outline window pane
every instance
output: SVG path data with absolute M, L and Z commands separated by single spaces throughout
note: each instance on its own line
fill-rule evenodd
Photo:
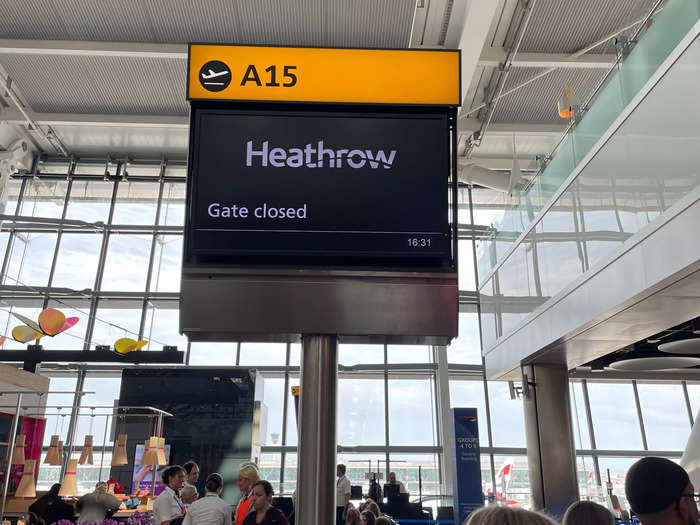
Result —
M 700 383 L 692 383 L 688 382 L 686 385 L 693 415 L 694 421 L 697 420 L 697 417 L 700 410 Z
M 90 289 L 94 288 L 97 268 L 103 236 L 99 234 L 64 233 L 61 238 L 52 285 L 54 287 L 65 287 L 77 290 Z M 80 267 L 80 271 L 75 270 Z
M 597 447 L 603 449 L 642 449 L 641 436 L 633 391 L 631 383 L 596 383 L 588 382 L 588 388 L 594 432 Z
M 284 394 L 284 377 L 262 377 L 263 398 L 262 400 L 267 410 L 267 417 L 266 426 L 263 445 L 282 445 L 282 433 Z
M 11 313 L 16 313 L 27 317 L 33 320 L 37 320 L 38 316 L 41 311 L 41 302 L 35 301 L 36 307 L 22 307 L 22 308 L 12 305 L 9 311 L 4 309 L 0 309 L 0 319 L 2 319 L 2 326 L 5 330 L 0 335 L 10 335 L 13 328 L 24 323 Z M 4 349 L 21 349 L 26 350 L 27 343 L 20 343 L 8 336 L 3 346 Z
M 163 190 L 163 199 L 161 205 L 159 224 L 170 226 L 184 226 L 185 208 L 185 197 L 186 185 L 183 183 L 166 183 Z
M 358 364 L 376 364 L 384 362 L 384 350 L 383 345 L 339 344 L 339 363 L 348 366 Z
M 501 456 L 495 455 L 494 460 L 496 476 L 496 496 L 499 501 L 505 502 L 510 505 L 516 505 L 528 509 L 531 507 L 531 495 L 527 457 L 525 456 Z M 513 462 L 511 478 L 508 482 L 504 477 L 499 478 L 498 474 L 504 465 Z
M 48 285 L 48 279 L 53 259 L 57 235 L 56 233 L 32 233 L 26 232 L 22 233 L 16 232 L 13 239 L 12 251 L 10 256 L 5 283 L 9 285 L 20 285 L 44 287 Z
M 113 377 L 95 376 L 91 377 L 88 373 L 84 385 L 84 391 L 95 393 L 82 396 L 81 407 L 78 419 L 76 434 L 76 446 L 83 445 L 83 436 L 90 434 L 94 436 L 94 445 L 99 446 L 103 445 L 105 434 L 105 421 L 108 420 L 107 435 L 107 445 L 113 445 L 113 436 L 110 435 L 109 430 L 112 423 L 111 409 L 97 408 L 93 412 L 85 407 L 113 406 L 114 400 L 119 398 L 121 383 L 121 377 Z M 94 452 L 94 461 L 99 465 L 99 453 Z M 92 414 L 105 414 L 97 416 L 91 418 Z
M 391 454 L 390 457 L 388 470 L 395 473 L 397 481 L 402 482 L 409 494 L 409 501 L 416 503 L 420 501 L 419 494 L 424 497 L 445 494 L 441 489 L 439 468 L 436 454 Z M 434 517 L 437 513 L 438 501 L 431 499 L 423 503 L 423 507 L 432 507 Z M 379 484 L 383 486 L 386 480 Z
M 173 346 L 177 346 L 179 351 L 186 351 L 187 347 L 187 341 L 186 337 L 178 333 L 179 321 L 179 305 L 178 301 L 159 301 L 157 302 L 149 302 L 146 314 L 146 320 L 144 328 L 144 338 L 149 340 L 148 346 L 147 344 L 144 350 L 161 350 L 164 345 Z
M 482 363 L 478 316 L 474 306 L 472 311 L 460 311 L 458 320 L 459 324 L 459 335 L 447 348 L 448 362 L 458 364 L 480 364 Z
M 451 408 L 457 407 L 472 408 L 477 408 L 477 416 L 479 435 L 479 440 L 482 447 L 487 446 L 488 442 L 487 421 L 484 396 L 484 389 L 483 382 L 479 380 L 449 380 L 450 398 L 450 404 Z
M 387 359 L 388 363 L 428 363 L 432 362 L 432 354 L 430 346 L 418 345 L 387 345 Z
M 458 270 L 459 288 L 461 290 L 476 290 L 475 274 L 474 269 L 474 255 L 472 245 L 474 241 L 461 239 L 458 242 L 458 262 L 459 266 Z
M 338 443 L 342 445 L 385 445 L 384 379 L 357 379 L 347 375 L 339 379 L 337 399 L 338 409 L 337 417 Z M 414 411 L 411 416 L 416 416 Z
M 287 418 L 286 441 L 285 445 L 296 446 L 298 441 L 297 408 L 295 404 L 295 399 L 292 393 L 292 387 L 298 387 L 300 383 L 298 376 L 289 375 L 289 386 L 287 410 Z M 338 416 L 341 412 L 340 405 L 341 400 L 340 395 L 340 387 L 338 393 Z M 341 443 L 340 438 L 340 426 L 337 427 L 338 435 L 338 442 Z
M 183 236 L 179 235 L 157 235 L 154 250 L 154 259 L 150 287 L 150 291 L 155 292 L 180 292 L 182 262 Z
M 433 391 L 433 382 L 429 379 L 389 379 L 388 383 L 389 393 L 389 445 L 435 445 L 435 422 L 434 411 L 435 397 Z
M 368 494 L 369 490 L 369 482 L 365 477 L 365 473 L 372 472 L 379 472 L 382 476 L 381 484 L 385 478 L 386 464 L 386 455 L 382 453 L 352 453 L 345 452 L 337 454 L 337 463 L 346 465 L 346 475 L 353 486 L 358 485 L 362 486 L 362 494 Z
M 474 188 L 472 191 L 472 204 L 474 219 L 474 224 L 490 226 L 495 220 L 500 218 L 505 207 L 506 194 L 498 191 L 484 188 Z
M 599 457 L 598 459 L 602 482 L 605 483 L 608 481 L 608 469 L 614 492 L 618 497 L 623 508 L 629 510 L 630 506 L 626 499 L 624 485 L 626 473 L 633 463 L 640 459 L 639 457 L 631 458 Z
M 297 469 L 297 453 L 285 453 L 284 470 L 284 483 L 280 490 L 281 494 L 290 496 L 296 491 Z
M 126 337 L 136 339 L 138 335 L 142 312 L 142 302 L 137 300 L 115 300 L 101 299 L 98 304 L 91 343 L 93 347 L 97 344 L 113 346 L 115 341 L 120 338 Z
M 604 497 L 602 502 L 598 500 L 604 495 L 601 488 L 597 484 L 595 476 L 595 469 L 592 457 L 590 456 L 577 456 L 576 459 L 580 499 L 585 500 L 597 501 L 604 504 Z
M 241 343 L 240 365 L 284 365 L 286 360 L 286 343 Z
M 9 215 L 15 214 L 17 206 L 19 195 L 20 190 L 22 185 L 22 180 L 16 179 L 11 179 L 7 181 L 6 191 L 7 193 L 7 200 L 4 209 L 3 213 Z
M 28 181 L 18 215 L 27 216 L 58 219 L 61 218 L 68 184 L 67 181 L 60 181 L 41 179 Z
M 292 343 L 290 346 L 290 351 L 289 366 L 300 366 L 301 343 Z
M 510 398 L 510 392 L 507 382 L 495 382 L 489 381 L 487 384 L 489 400 L 493 446 L 525 447 L 525 436 L 522 400 L 517 398 L 514 400 Z
M 102 282 L 102 290 L 111 291 L 125 291 L 129 292 L 138 291 L 145 291 L 147 272 L 152 241 L 152 235 L 136 235 L 112 234 L 109 239 L 104 274 Z
M 275 495 L 279 495 L 280 491 L 281 453 L 265 453 L 260 455 L 260 465 L 261 479 L 269 481 L 273 488 Z
M 234 366 L 236 363 L 237 343 L 220 343 L 198 342 L 192 342 L 190 348 L 190 365 L 225 366 Z
M 47 394 L 46 406 L 62 406 L 67 408 L 61 409 L 47 409 L 46 423 L 43 444 L 45 446 L 49 446 L 51 439 L 51 435 L 59 435 L 59 439 L 66 443 L 71 409 L 74 399 L 74 394 L 77 383 L 77 377 L 70 377 L 63 376 L 59 377 L 50 377 L 49 392 L 67 392 L 59 394 Z
M 590 436 L 585 411 L 585 404 L 583 394 L 583 385 L 579 382 L 570 382 L 570 400 L 573 428 L 576 448 L 591 448 Z
M 681 384 L 659 383 L 638 383 L 638 392 L 643 416 L 648 447 L 651 450 L 684 450 L 691 430 Z
M 155 223 L 158 196 L 160 187 L 160 183 L 130 182 L 120 182 L 118 188 L 113 217 L 112 224 L 150 225 Z
M 88 222 L 106 222 L 108 218 L 114 183 L 102 181 L 73 181 L 71 192 L 68 204 L 66 218 L 73 220 L 82 220 Z

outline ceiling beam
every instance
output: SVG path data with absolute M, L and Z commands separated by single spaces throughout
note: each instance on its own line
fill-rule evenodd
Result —
M 546 136 L 553 136 L 560 137 L 564 132 L 566 128 L 566 124 L 518 123 L 504 123 L 500 122 L 490 124 L 489 129 L 489 135 L 513 135 Z M 470 118 L 468 119 L 460 119 L 458 122 L 458 134 L 470 134 L 480 128 L 480 122 L 478 119 Z
M 180 128 L 187 129 L 189 125 L 189 116 L 136 115 L 100 114 L 54 113 L 39 113 L 31 111 L 26 111 L 38 125 L 64 126 L 128 127 L 133 128 L 143 127 L 150 128 Z M 0 123 L 11 124 L 21 124 L 25 122 L 19 111 L 14 109 L 0 110 Z
M 471 104 L 467 97 L 468 89 L 479 66 L 479 60 L 487 38 L 491 24 L 500 2 L 492 1 L 470 1 L 465 11 L 458 46 L 461 51 L 462 62 L 461 67 L 461 83 L 463 100 L 461 114 L 468 110 Z
M 547 68 L 555 67 L 561 68 L 609 69 L 616 60 L 615 55 L 605 54 L 587 54 L 577 57 L 573 57 L 569 54 L 549 53 L 529 53 L 519 52 L 512 61 L 512 67 Z M 478 65 L 485 67 L 497 67 L 505 62 L 507 54 L 507 49 L 500 47 L 484 47 L 479 58 Z
M 121 42 L 76 41 L 40 40 L 0 39 L 0 54 L 40 55 L 103 56 L 146 58 L 165 58 L 186 60 L 188 55 L 188 46 L 184 44 L 165 44 Z

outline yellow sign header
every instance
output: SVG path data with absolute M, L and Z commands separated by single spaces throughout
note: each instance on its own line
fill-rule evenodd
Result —
M 408 50 L 315 48 L 273 47 L 191 44 L 189 48 L 188 100 L 231 100 L 387 104 L 450 105 L 457 106 L 461 104 L 460 67 L 460 52 L 456 50 Z

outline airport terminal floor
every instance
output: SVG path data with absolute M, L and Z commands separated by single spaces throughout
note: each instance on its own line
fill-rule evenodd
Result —
M 0 17 L 0 488 L 2 524 L 128 523 L 134 525 L 293 523 L 304 525 L 579 523 L 696 523 L 700 475 L 700 252 L 700 190 L 697 85 L 700 78 L 700 0 L 332 0 L 72 1 L 8 0 Z

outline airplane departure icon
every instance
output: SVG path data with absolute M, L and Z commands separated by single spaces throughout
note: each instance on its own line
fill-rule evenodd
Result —
M 214 72 L 212 69 L 208 69 L 208 74 L 203 73 L 201 74 L 203 79 L 205 80 L 209 80 L 213 78 L 224 76 L 230 74 L 230 72 L 226 70 L 218 72 Z

